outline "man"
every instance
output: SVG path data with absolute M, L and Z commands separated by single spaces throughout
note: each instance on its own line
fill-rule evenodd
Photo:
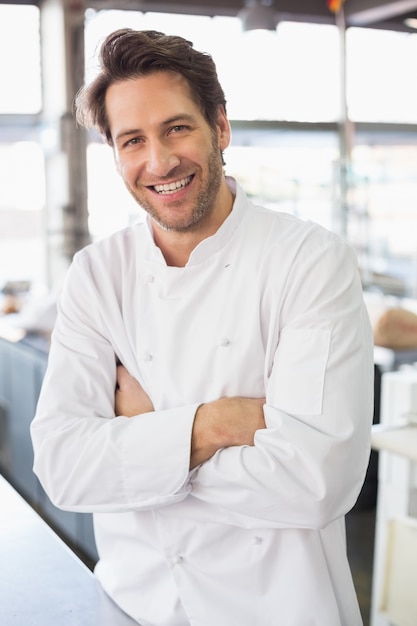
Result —
M 252 205 L 238 184 L 223 174 L 223 153 L 231 139 L 224 98 L 211 57 L 198 52 L 182 38 L 125 29 L 109 35 L 101 50 L 101 72 L 92 84 L 83 89 L 76 103 L 79 122 L 98 128 L 112 148 L 116 166 L 130 192 L 148 214 L 146 221 L 85 248 L 75 256 L 61 297 L 46 376 L 32 429 L 36 472 L 54 504 L 67 510 L 94 513 L 96 540 L 100 558 L 95 571 L 106 592 L 143 626 L 357 626 L 362 623 L 346 556 L 344 518 L 359 494 L 368 462 L 373 399 L 373 362 L 372 339 L 353 250 L 336 236 L 316 225 Z

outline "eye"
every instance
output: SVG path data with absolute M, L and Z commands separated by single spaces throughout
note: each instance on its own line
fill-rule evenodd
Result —
M 133 146 L 138 144 L 142 140 L 138 137 L 134 137 L 130 139 L 123 145 L 128 146 Z
M 173 133 L 177 133 L 189 130 L 189 127 L 185 125 L 181 125 L 179 124 L 172 127 L 171 126 L 170 132 Z
M 136 147 L 137 146 L 144 142 L 143 141 L 142 137 L 138 136 L 133 136 L 131 137 L 126 139 L 122 142 L 120 142 L 119 146 L 119 150 L 127 150 L 130 148 Z

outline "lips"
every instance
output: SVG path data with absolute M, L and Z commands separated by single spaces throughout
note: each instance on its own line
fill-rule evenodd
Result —
M 177 191 L 186 187 L 192 181 L 192 176 L 188 176 L 190 177 L 183 178 L 173 182 L 163 184 L 155 185 L 154 184 L 153 188 L 158 194 L 163 195 L 168 195 L 176 193 Z

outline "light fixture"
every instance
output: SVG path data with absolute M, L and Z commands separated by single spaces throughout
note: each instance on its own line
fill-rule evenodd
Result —
M 244 8 L 238 14 L 242 24 L 242 29 L 245 31 L 258 30 L 264 30 L 275 31 L 277 26 L 277 18 L 275 10 L 272 4 L 272 0 L 246 0 Z

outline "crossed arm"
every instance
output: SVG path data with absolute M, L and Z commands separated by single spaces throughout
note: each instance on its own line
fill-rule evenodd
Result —
M 233 398 L 220 398 L 212 402 L 201 404 L 196 413 L 192 433 L 190 464 L 190 470 L 207 460 L 218 450 L 224 447 L 246 445 L 254 446 L 254 435 L 256 430 L 266 428 L 263 411 L 264 398 L 231 397 Z M 115 396 L 115 414 L 130 417 L 155 410 L 152 402 L 137 380 L 132 377 L 123 366 L 119 365 L 117 371 L 117 386 Z

